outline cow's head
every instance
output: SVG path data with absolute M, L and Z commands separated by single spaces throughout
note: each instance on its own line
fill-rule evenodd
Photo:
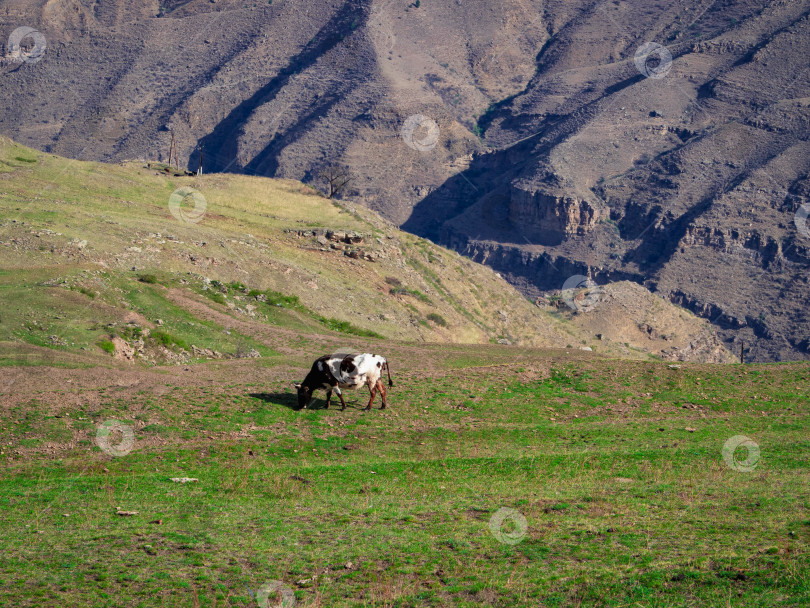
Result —
M 300 384 L 294 384 L 295 388 L 297 389 L 298 397 L 298 403 L 299 409 L 306 408 L 304 407 L 308 406 L 312 399 L 312 390 L 308 387 L 304 385 Z

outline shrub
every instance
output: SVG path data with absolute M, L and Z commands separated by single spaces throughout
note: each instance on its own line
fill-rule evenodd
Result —
M 115 351 L 115 347 L 112 341 L 108 340 L 102 340 L 96 343 L 101 349 L 113 355 Z
M 132 325 L 127 325 L 122 327 L 118 330 L 118 334 L 124 339 L 128 341 L 141 339 L 143 330 L 141 327 Z
M 386 283 L 395 287 L 401 287 L 403 282 L 399 279 L 395 277 L 390 277 L 390 276 L 385 278 Z
M 318 316 L 314 317 L 329 329 L 333 331 L 366 337 L 383 338 L 383 336 L 373 331 L 357 327 L 346 321 Z
M 267 305 L 294 308 L 301 306 L 298 296 L 293 295 L 291 296 L 287 296 L 279 292 L 271 290 L 264 291 L 264 293 L 267 298 Z
M 151 333 L 150 336 L 156 343 L 169 348 L 174 345 L 184 349 L 188 348 L 186 343 L 182 340 L 164 331 L 157 330 Z
M 393 287 L 390 291 L 390 295 L 409 295 L 416 298 L 421 301 L 428 304 L 432 303 L 430 299 L 423 293 L 418 290 L 414 289 L 410 289 L 405 287 Z
M 248 291 L 246 286 L 242 283 L 238 281 L 234 281 L 230 283 L 229 282 L 228 286 L 231 290 L 236 291 L 244 292 Z
M 140 274 L 137 279 L 141 282 L 149 284 L 157 284 L 159 279 L 153 274 Z
M 207 297 L 217 303 L 225 305 L 226 303 L 225 297 L 221 293 L 209 289 L 203 292 Z
M 442 327 L 447 327 L 447 322 L 440 314 L 436 313 L 431 313 L 427 315 L 427 319 L 438 325 Z
M 83 294 L 93 299 L 96 297 L 96 293 L 93 291 L 87 288 L 83 287 L 78 287 L 78 291 Z

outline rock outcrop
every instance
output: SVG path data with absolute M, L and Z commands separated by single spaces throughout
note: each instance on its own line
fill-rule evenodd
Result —
M 521 188 L 513 187 L 510 194 L 508 219 L 517 230 L 542 243 L 557 244 L 572 236 L 583 236 L 592 232 L 599 220 L 607 213 L 588 201 L 569 196 L 558 196 L 539 191 L 530 192 Z

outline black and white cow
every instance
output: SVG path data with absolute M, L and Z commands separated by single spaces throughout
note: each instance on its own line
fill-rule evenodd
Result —
M 342 394 L 342 389 L 357 389 L 364 385 L 368 386 L 371 394 L 370 401 L 364 410 L 370 410 L 377 392 L 381 392 L 382 402 L 381 410 L 386 408 L 386 389 L 382 379 L 383 370 L 388 372 L 389 387 L 393 385 L 387 360 L 383 357 L 367 353 L 361 354 L 347 354 L 325 355 L 316 360 L 303 382 L 295 385 L 298 392 L 298 410 L 308 406 L 312 400 L 314 391 L 318 389 L 326 389 L 326 407 L 328 408 L 333 390 L 337 394 L 344 410 L 347 407 Z

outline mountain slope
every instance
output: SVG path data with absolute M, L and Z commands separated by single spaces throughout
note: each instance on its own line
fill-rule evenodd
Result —
M 196 171 L 201 155 L 205 170 L 239 172 L 314 181 L 318 165 L 331 161 L 345 161 L 358 175 L 352 195 L 397 222 L 405 222 L 423 190 L 450 177 L 472 152 L 484 149 L 474 132 L 477 118 L 492 104 L 520 91 L 535 71 L 534 58 L 548 35 L 533 3 L 522 0 L 495 5 L 479 0 L 465 3 L 463 12 L 455 2 L 441 1 L 418 7 L 393 1 L 299 2 L 281 1 L 250 6 L 230 0 L 158 4 L 151 1 L 97 3 L 83 0 L 64 3 L 21 0 L 8 10 L 0 35 L 4 39 L 18 26 L 37 27 L 48 41 L 47 53 L 35 64 L 7 62 L 0 70 L 5 85 L 0 92 L 0 130 L 20 142 L 54 153 L 87 160 L 167 159 L 173 130 L 182 162 Z M 398 135 L 405 120 L 412 114 L 425 114 L 440 123 L 441 142 L 428 157 L 406 146 Z
M 529 297 L 560 288 L 571 275 L 591 275 L 597 282 L 634 281 L 710 320 L 735 351 L 743 340 L 757 361 L 810 357 L 810 327 L 804 303 L 810 241 L 794 225 L 794 214 L 807 198 L 808 73 L 803 67 L 808 50 L 808 2 L 616 2 L 509 0 L 502 2 L 435 0 L 419 4 L 389 0 L 294 3 L 288 0 L 252 6 L 227 0 L 159 3 L 19 0 L 8 5 L 0 34 L 7 37 L 17 26 L 36 26 L 48 40 L 48 50 L 38 63 L 3 62 L 0 68 L 0 131 L 29 146 L 75 158 L 114 161 L 136 158 L 167 159 L 173 136 L 181 163 L 189 168 L 290 178 L 321 187 L 318 168 L 335 161 L 349 166 L 356 176 L 345 195 L 412 231 L 494 266 Z M 660 66 L 663 78 L 646 78 L 634 61 L 638 49 L 651 42 L 665 44 L 674 61 Z M 408 142 L 412 116 L 426 117 Z
M 422 202 L 405 226 L 477 259 L 486 259 L 529 294 L 560 285 L 560 265 L 569 273 L 590 273 L 598 283 L 622 278 L 635 281 L 711 320 L 728 344 L 746 342 L 754 359 L 777 360 L 810 357 L 810 326 L 805 299 L 810 261 L 810 232 L 797 213 L 807 201 L 810 76 L 801 66 L 810 41 L 807 3 L 714 3 L 707 11 L 676 4 L 652 12 L 637 11 L 634 2 L 599 6 L 561 31 L 538 58 L 538 72 L 524 92 L 495 109 L 485 120 L 487 142 L 499 147 Z M 647 40 L 664 41 L 674 59 L 662 67 L 661 77 L 645 78 L 633 61 L 633 52 Z M 594 36 L 594 29 L 608 20 L 602 36 Z

